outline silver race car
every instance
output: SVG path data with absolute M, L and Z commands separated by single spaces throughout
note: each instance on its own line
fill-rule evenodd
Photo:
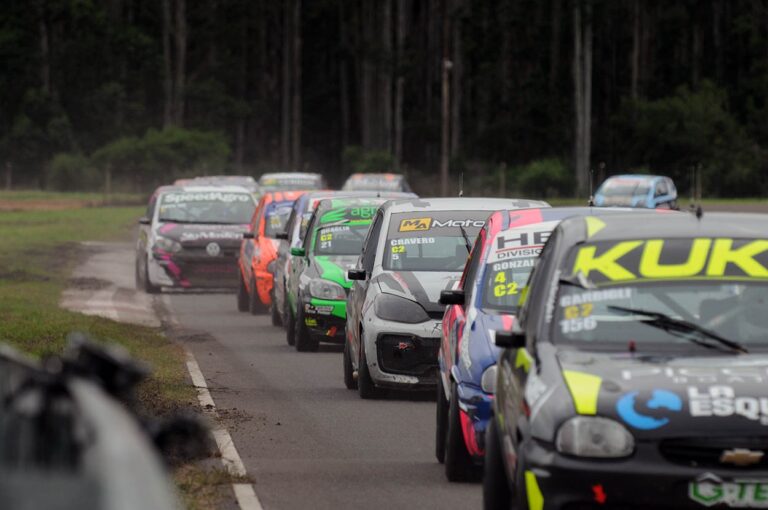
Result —
M 348 272 L 348 278 L 354 282 L 348 299 L 344 357 L 344 380 L 348 389 L 358 388 L 361 398 L 374 398 L 380 388 L 424 389 L 436 385 L 437 357 L 440 343 L 441 323 L 445 307 L 438 303 L 441 290 L 451 289 L 463 271 L 472 242 L 493 210 L 548 207 L 545 202 L 528 200 L 484 198 L 439 198 L 390 201 L 381 207 L 372 224 L 356 267 Z

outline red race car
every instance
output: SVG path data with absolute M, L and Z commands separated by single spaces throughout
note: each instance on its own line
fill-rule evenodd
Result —
M 241 246 L 239 259 L 240 277 L 237 299 L 238 311 L 250 311 L 253 315 L 265 311 L 271 305 L 271 293 L 273 282 L 273 272 L 279 244 L 277 234 L 283 232 L 294 203 L 305 191 L 275 191 L 267 193 L 261 197 L 250 224 L 250 231 L 245 234 Z

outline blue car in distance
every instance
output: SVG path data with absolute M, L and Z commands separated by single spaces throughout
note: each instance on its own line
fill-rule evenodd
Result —
M 594 205 L 600 207 L 608 207 L 613 206 L 654 209 L 658 208 L 673 209 L 678 209 L 677 201 L 678 197 L 676 188 L 671 178 L 664 176 L 632 174 L 611 176 L 603 182 L 594 195 Z

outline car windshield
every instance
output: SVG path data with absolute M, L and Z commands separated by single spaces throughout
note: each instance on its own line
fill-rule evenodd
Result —
M 264 229 L 266 237 L 275 238 L 277 234 L 284 231 L 292 210 L 293 201 L 276 201 L 267 205 L 265 211 L 265 225 Z
M 344 225 L 339 225 L 324 227 L 317 230 L 314 248 L 315 255 L 359 255 L 361 251 L 364 239 L 370 226 L 370 221 L 364 224 Z
M 579 344 L 613 344 L 625 349 L 631 340 L 639 352 L 645 347 L 674 349 L 696 343 L 709 348 L 729 349 L 728 343 L 768 347 L 768 278 L 768 241 L 761 240 L 707 239 L 692 240 L 675 239 L 626 241 L 579 246 L 571 253 L 566 265 L 577 276 L 562 279 L 554 301 L 552 327 L 554 341 Z
M 210 192 L 179 192 L 167 193 L 162 196 L 160 203 L 158 221 L 163 222 L 225 224 L 246 224 L 251 220 L 255 207 L 254 201 L 250 193 L 212 191 Z
M 459 272 L 463 270 L 468 257 L 468 247 L 475 239 L 490 213 L 486 211 L 421 211 L 423 212 L 393 214 L 390 221 L 387 240 L 384 247 L 383 268 L 387 270 L 404 271 L 442 271 Z
M 648 194 L 650 190 L 648 183 L 642 181 L 632 182 L 623 181 L 614 183 L 609 182 L 604 185 L 601 192 L 604 196 L 612 198 L 644 196 Z
M 506 313 L 515 313 L 518 307 L 520 295 L 537 260 L 538 256 L 528 256 L 506 261 L 487 264 L 485 269 L 482 287 L 482 308 L 485 310 L 502 311 Z

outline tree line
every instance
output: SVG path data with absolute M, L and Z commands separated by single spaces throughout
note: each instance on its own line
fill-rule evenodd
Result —
M 280 170 L 315 170 L 338 182 L 352 169 L 405 171 L 417 185 L 433 192 L 437 176 L 454 192 L 461 172 L 476 189 L 506 188 L 548 194 L 586 194 L 590 178 L 626 171 L 657 172 L 674 176 L 684 191 L 692 169 L 700 169 L 707 194 L 755 196 L 768 188 L 765 151 L 768 146 L 768 0 L 260 0 L 5 0 L 0 7 L 0 49 L 4 69 L 0 76 L 0 152 L 7 185 L 72 187 L 99 186 L 105 172 L 127 185 L 144 188 L 185 173 L 258 172 Z

